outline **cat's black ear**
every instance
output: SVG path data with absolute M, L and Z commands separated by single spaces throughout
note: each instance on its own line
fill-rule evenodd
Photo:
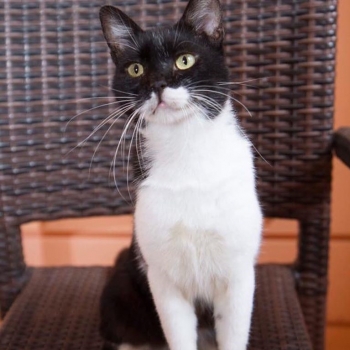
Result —
M 130 18 L 120 10 L 112 6 L 103 6 L 100 10 L 100 19 L 103 31 L 106 41 L 113 53 L 117 54 L 121 52 L 128 47 L 137 47 L 136 39 L 137 32 L 142 32 L 142 29 Z
M 223 40 L 224 34 L 224 29 L 221 6 L 219 0 L 190 0 L 181 19 L 179 23 L 182 23 L 189 27 L 197 33 L 200 34 L 205 34 L 209 39 L 215 43 L 221 44 Z

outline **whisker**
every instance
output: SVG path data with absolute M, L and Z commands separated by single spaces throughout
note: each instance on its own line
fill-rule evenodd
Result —
M 138 153 L 140 150 L 140 155 L 141 155 L 139 159 L 141 159 L 140 169 L 142 177 L 143 177 L 143 166 L 145 165 L 145 161 L 143 157 L 142 148 L 142 142 L 143 142 L 141 133 L 142 131 L 142 126 L 145 119 L 146 115 L 144 112 L 140 117 L 139 122 L 137 126 L 138 130 L 138 132 L 136 136 L 136 145 L 137 147 L 137 142 L 139 143 L 140 147 L 141 148 L 136 147 L 137 153 L 138 158 L 139 157 L 139 153 Z M 139 135 L 139 139 L 138 137 Z
M 108 91 L 112 90 L 113 91 L 121 93 L 127 95 L 133 96 L 137 96 L 137 95 L 133 93 L 127 92 L 120 90 L 115 89 L 108 86 L 100 85 L 99 83 L 99 86 L 103 88 L 108 89 Z
M 262 77 L 260 78 L 250 79 L 245 81 L 231 82 L 218 82 L 218 85 L 230 86 L 235 85 L 241 85 L 257 89 L 259 89 L 262 87 L 257 85 L 247 84 L 248 83 L 254 81 L 261 80 L 261 82 L 263 82 L 268 81 L 268 77 Z
M 206 82 L 210 82 L 210 80 L 202 80 L 198 81 L 193 81 L 193 82 L 188 84 L 187 86 L 186 84 L 186 87 L 190 87 L 194 85 L 200 85 L 202 83 Z
M 120 118 L 115 118 L 112 123 L 109 127 L 107 131 L 106 131 L 101 139 L 98 144 L 94 151 L 93 155 L 90 162 L 89 171 L 89 178 L 91 174 L 91 170 L 94 158 L 100 145 L 110 130 L 118 120 Z
M 115 117 L 118 117 L 115 119 L 118 119 L 123 115 L 130 109 L 133 108 L 133 105 L 126 105 L 128 106 L 124 106 L 123 108 L 113 112 L 106 118 L 96 127 L 93 130 L 85 139 L 80 142 L 72 149 L 65 155 L 67 155 L 69 154 L 77 148 L 82 146 L 85 142 L 99 130 L 112 119 Z
M 225 96 L 230 99 L 234 100 L 235 101 L 243 107 L 248 113 L 251 118 L 252 116 L 252 115 L 250 111 L 248 109 L 243 103 L 231 96 L 227 94 L 218 91 L 212 90 L 198 89 L 195 91 L 202 92 L 206 92 L 219 94 Z
M 114 119 L 112 123 L 102 137 L 94 151 L 91 161 L 90 160 L 89 174 L 90 176 L 91 167 L 95 156 L 102 142 L 108 133 L 114 125 L 119 119 L 122 115 L 123 115 L 129 110 L 133 108 L 133 106 L 130 106 L 130 108 L 125 110 L 125 109 L 118 111 L 119 112 L 117 115 L 113 115 L 112 117 L 108 117 L 100 127 L 101 128 L 105 125 L 111 120 Z
M 225 84 L 218 84 L 220 87 L 225 86 L 230 86 L 230 88 L 226 88 L 232 91 L 235 91 L 233 90 L 232 90 L 231 86 L 234 85 L 242 87 L 243 85 L 243 87 L 247 87 L 255 89 L 259 89 L 262 88 L 256 85 L 241 83 L 229 83 Z
M 229 87 L 220 86 L 216 86 L 216 88 L 232 93 L 233 93 L 241 97 L 243 97 L 243 95 L 234 90 L 233 90 Z M 199 88 L 204 88 L 213 89 L 213 85 L 200 85 L 196 87 Z M 191 85 L 188 85 L 185 87 L 189 88 L 195 84 L 189 84 Z
M 213 102 L 216 101 L 209 96 L 193 93 L 192 94 L 193 97 L 198 99 L 209 105 L 211 105 L 214 109 L 214 106 L 217 104 Z M 271 165 L 262 155 L 257 149 L 254 145 L 253 143 L 245 133 L 238 123 L 236 123 L 237 128 L 239 129 L 244 138 L 246 138 L 261 158 L 264 161 L 271 166 Z M 226 96 L 233 99 L 234 100 L 242 105 L 248 112 L 250 116 L 252 116 L 249 110 L 239 101 L 230 96 L 227 96 L 225 93 L 224 95 Z M 213 91 L 211 92 L 215 92 L 217 91 Z M 204 91 L 208 92 L 207 90 Z
M 137 127 L 139 123 L 141 118 L 139 117 L 138 121 L 137 121 L 133 131 L 129 147 L 129 150 L 127 160 L 127 168 L 126 166 L 127 174 L 127 188 L 130 200 L 134 205 L 133 200 L 133 199 L 130 193 L 129 184 L 129 171 L 131 155 L 132 146 L 135 135 L 136 132 L 136 137 L 135 141 L 136 151 L 138 154 L 137 147 L 137 139 L 138 129 Z
M 255 146 L 252 141 L 249 137 L 240 126 L 237 122 L 236 125 L 237 129 L 238 128 L 241 133 L 241 134 L 251 145 L 257 153 L 261 158 L 264 161 L 269 165 L 272 166 L 262 155 Z
M 254 78 L 243 81 L 233 82 L 219 82 L 220 85 L 220 83 L 225 84 L 240 84 L 247 83 L 252 81 L 263 80 L 268 80 L 268 77 L 262 77 L 258 78 Z
M 196 95 L 197 94 L 192 94 L 193 98 L 198 100 L 202 102 L 208 106 L 212 108 L 218 113 L 222 112 L 221 111 L 221 106 L 214 102 L 209 100 L 208 97 L 204 96 Z M 208 117 L 207 114 L 206 117 Z
M 220 112 L 221 110 L 221 105 L 213 98 L 209 96 L 199 93 L 197 92 L 200 90 L 193 90 L 195 91 L 190 94 L 201 99 L 205 103 L 209 101 L 213 104 L 212 105 L 216 107 L 216 110 Z
M 247 107 L 241 102 L 237 99 L 231 96 L 232 101 L 233 100 L 242 106 L 247 112 L 251 118 L 253 117 L 251 113 Z
M 113 161 L 111 162 L 110 171 L 110 177 L 112 172 L 113 173 L 113 177 L 115 186 L 117 190 L 117 191 L 121 197 L 125 202 L 128 202 L 120 191 L 116 178 L 115 170 L 116 166 L 116 159 L 118 151 L 118 149 L 120 142 L 122 138 L 122 135 L 119 141 L 115 152 L 113 157 Z M 130 120 L 129 118 L 128 120 Z M 123 167 L 124 169 L 124 166 Z
M 70 119 L 66 124 L 64 128 L 64 132 L 66 132 L 67 128 L 71 122 L 79 116 L 85 113 L 87 113 L 93 110 L 107 106 L 108 106 L 120 103 L 121 102 L 130 102 L 128 101 L 113 101 L 115 102 L 111 102 L 96 106 L 91 108 L 87 110 L 85 110 L 77 114 L 71 118 Z
M 89 97 L 76 99 L 75 101 L 80 101 L 96 99 L 113 98 L 113 99 L 120 98 L 117 96 L 98 96 L 94 97 Z M 121 96 L 119 97 L 122 98 L 127 98 L 131 99 L 134 97 Z
M 123 92 L 123 91 L 115 89 L 110 89 L 113 91 L 121 93 L 126 95 L 133 96 L 133 97 L 138 96 L 136 94 Z
M 134 103 L 130 103 L 113 112 L 106 118 L 96 127 L 95 127 L 91 133 L 85 140 L 89 139 L 92 136 L 106 124 L 115 117 L 119 117 L 118 118 L 125 114 L 125 113 L 134 107 Z
M 210 103 L 217 111 L 221 111 L 221 106 L 212 98 L 208 96 L 202 94 L 192 93 L 191 95 L 195 98 L 199 100 L 204 102 L 205 103 Z
M 130 125 L 139 112 L 140 108 L 138 108 L 133 112 L 126 123 L 126 125 L 123 130 L 122 134 L 118 143 L 113 159 L 113 164 L 112 162 L 113 168 L 113 176 L 115 185 L 119 193 L 124 200 L 124 201 L 128 202 L 119 190 L 117 182 L 115 169 L 116 167 L 116 160 L 119 149 L 122 141 L 125 136 L 128 129 Z
M 227 92 L 235 94 L 241 97 L 243 97 L 245 96 L 241 94 L 234 90 L 233 91 L 230 87 L 229 87 L 220 86 L 216 88 L 219 88 L 221 90 L 227 91 Z M 207 88 L 211 89 L 214 87 L 211 85 L 201 85 L 197 87 L 202 88 Z

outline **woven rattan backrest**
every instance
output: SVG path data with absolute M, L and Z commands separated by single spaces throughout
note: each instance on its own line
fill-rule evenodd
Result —
M 1 3 L 0 18 L 2 23 L 1 44 L 1 128 L 0 161 L 2 198 L 5 215 L 18 218 L 21 222 L 30 219 L 117 212 L 128 212 L 130 208 L 116 190 L 110 172 L 116 146 L 125 120 L 115 124 L 101 144 L 98 143 L 111 124 L 107 123 L 83 147 L 73 148 L 86 138 L 112 110 L 114 106 L 95 108 L 113 100 L 98 98 L 108 96 L 113 70 L 107 48 L 101 33 L 98 15 L 100 1 L 6 1 Z M 247 83 L 234 85 L 232 96 L 240 100 L 235 105 L 243 122 L 261 156 L 257 155 L 259 186 L 266 214 L 282 216 L 299 217 L 305 211 L 300 204 L 318 201 L 314 194 L 323 192 L 324 180 L 328 182 L 329 172 L 324 167 L 324 161 L 328 156 L 332 125 L 335 23 L 335 0 L 286 0 L 280 1 L 233 0 L 222 1 L 226 20 L 226 51 L 233 81 Z M 172 23 L 179 18 L 186 2 L 166 1 L 113 1 L 145 27 L 159 23 Z M 115 169 L 120 191 L 127 200 L 129 196 L 126 186 L 126 172 L 122 171 L 123 163 L 118 156 Z M 308 185 L 316 181 L 322 187 L 320 191 Z M 95 109 L 77 116 L 75 115 L 91 108 Z M 250 116 L 242 104 L 250 110 Z M 67 122 L 75 116 L 68 126 Z
M 124 168 L 130 136 L 126 140 L 125 159 L 116 157 L 115 175 L 123 198 L 115 188 L 110 172 L 116 146 L 120 138 L 125 119 L 112 125 L 108 122 L 90 138 L 83 147 L 73 148 L 80 142 L 86 139 L 113 109 L 115 105 L 98 107 L 114 100 L 99 98 L 108 96 L 113 72 L 108 50 L 101 33 L 98 12 L 103 2 L 95 0 L 27 0 L 5 0 L 0 3 L 0 187 L 0 241 L 5 242 L 0 250 L 3 271 L 13 275 L 22 268 L 18 225 L 28 220 L 131 212 L 131 205 L 122 198 L 128 199 L 127 176 Z M 260 154 L 257 158 L 259 190 L 266 215 L 301 219 L 316 206 L 320 209 L 328 205 L 330 170 L 330 149 L 333 109 L 333 94 L 336 0 L 222 0 L 226 23 L 226 55 L 234 84 L 232 96 L 238 100 L 235 105 L 243 124 Z M 177 0 L 139 1 L 108 1 L 121 8 L 145 28 L 152 25 L 174 23 L 180 16 L 187 2 Z M 100 144 L 101 139 L 110 127 L 110 131 Z

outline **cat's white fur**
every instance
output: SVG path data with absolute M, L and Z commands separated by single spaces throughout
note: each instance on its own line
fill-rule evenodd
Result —
M 140 114 L 145 116 L 146 120 L 152 123 L 160 124 L 166 124 L 178 122 L 185 118 L 191 117 L 191 113 L 193 115 L 194 107 L 189 107 L 190 95 L 187 89 L 183 87 L 174 88 L 166 87 L 163 91 L 162 96 L 162 100 L 160 104 L 158 98 L 154 92 L 151 93 L 151 97 L 145 102 L 141 108 Z
M 189 92 L 183 87 L 177 89 L 165 88 L 160 102 L 155 94 L 145 103 L 142 112 L 149 122 L 143 132 L 145 139 L 145 154 L 150 160 L 149 176 L 142 181 L 138 189 L 135 216 L 135 231 L 139 246 L 147 265 L 147 275 L 156 306 L 167 341 L 171 350 L 197 350 L 197 323 L 193 303 L 197 299 L 213 303 L 217 338 L 219 350 L 244 350 L 247 346 L 253 302 L 254 284 L 254 265 L 260 243 L 262 216 L 256 193 L 253 160 L 250 142 L 240 132 L 232 106 L 228 101 L 215 119 L 206 118 L 204 110 L 193 108 Z
M 211 331 L 206 330 L 201 328 L 198 332 L 198 340 L 197 342 L 198 350 L 217 350 L 217 348 L 215 342 L 213 339 Z M 135 346 L 125 343 L 118 347 L 118 350 L 169 350 L 169 347 L 167 346 L 156 347 L 152 347 L 148 345 L 139 346 Z

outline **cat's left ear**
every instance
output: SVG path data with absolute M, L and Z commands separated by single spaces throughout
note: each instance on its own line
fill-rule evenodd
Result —
M 221 44 L 223 40 L 224 36 L 224 27 L 222 15 L 222 11 L 221 6 L 218 0 L 190 0 L 181 19 L 179 23 L 183 23 L 198 34 L 204 34 L 213 42 L 217 44 Z
M 106 5 L 108 6 L 103 6 L 100 10 L 100 19 L 102 27 L 103 32 L 108 45 L 113 53 L 117 55 L 128 47 L 132 47 L 136 46 L 136 34 L 143 31 L 133 20 L 120 10 L 112 6 Z

